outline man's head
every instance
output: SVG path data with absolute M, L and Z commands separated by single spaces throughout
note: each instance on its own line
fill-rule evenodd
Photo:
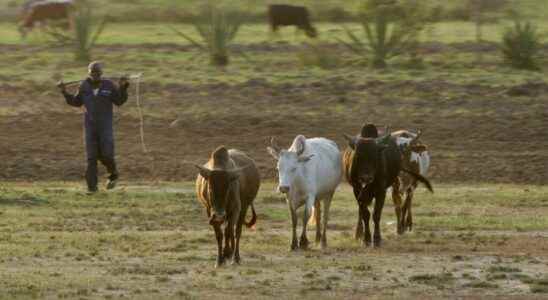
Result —
M 92 81 L 97 82 L 101 80 L 101 77 L 103 73 L 103 67 L 102 63 L 98 61 L 93 61 L 95 62 L 91 62 L 88 66 L 88 74 Z

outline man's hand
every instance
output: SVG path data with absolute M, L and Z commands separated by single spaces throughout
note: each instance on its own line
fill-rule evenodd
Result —
M 119 85 L 120 89 L 127 89 L 129 87 L 129 83 L 128 78 L 127 76 L 124 76 L 119 79 Z
M 66 91 L 66 86 L 65 84 L 62 80 L 58 82 L 57 85 L 57 86 L 62 93 L 65 93 Z

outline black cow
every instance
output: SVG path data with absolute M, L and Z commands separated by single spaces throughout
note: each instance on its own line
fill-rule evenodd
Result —
M 306 7 L 287 5 L 277 4 L 275 5 L 270 5 L 268 8 L 268 16 L 270 25 L 273 32 L 276 32 L 280 26 L 287 26 L 294 25 L 299 29 L 304 30 L 306 35 L 314 39 L 317 35 L 317 30 L 311 25 L 308 11 Z
M 430 191 L 433 191 L 430 182 L 422 176 L 410 170 L 402 169 L 402 154 L 394 138 L 387 132 L 384 136 L 378 137 L 362 137 L 364 136 L 352 137 L 345 134 L 345 137 L 348 141 L 349 147 L 343 155 L 343 166 L 345 175 L 348 182 L 352 185 L 354 194 L 359 206 L 359 221 L 356 230 L 356 236 L 363 239 L 365 247 L 371 245 L 371 234 L 369 228 L 370 213 L 368 207 L 375 198 L 375 204 L 373 214 L 374 227 L 373 243 L 377 248 L 381 244 L 380 221 L 385 199 L 387 188 L 393 185 L 396 181 L 401 171 L 408 173 L 419 181 L 425 184 Z M 371 129 L 375 128 L 373 124 L 366 124 L 362 130 L 362 134 L 366 132 L 378 132 Z

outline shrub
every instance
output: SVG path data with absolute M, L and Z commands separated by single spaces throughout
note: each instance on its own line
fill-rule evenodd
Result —
M 363 7 L 363 12 L 361 15 L 361 22 L 367 43 L 363 41 L 349 29 L 344 27 L 350 42 L 346 42 L 340 39 L 337 39 L 347 46 L 351 51 L 369 58 L 372 66 L 378 68 L 382 68 L 386 67 L 386 61 L 392 58 L 408 51 L 416 53 L 415 49 L 417 45 L 418 36 L 425 26 L 425 20 L 424 7 L 419 4 L 419 1 L 407 0 L 367 0 Z
M 513 67 L 520 69 L 537 70 L 539 69 L 537 61 L 539 57 L 539 53 L 541 48 L 541 38 L 537 31 L 536 27 L 529 22 L 523 23 L 519 21 L 515 21 L 513 27 L 507 28 L 503 35 L 502 46 L 502 51 L 505 61 Z
M 229 51 L 228 47 L 236 36 L 243 22 L 243 18 L 239 13 L 227 11 L 212 5 L 208 5 L 203 10 L 201 14 L 192 19 L 192 23 L 195 29 L 201 37 L 202 42 L 197 41 L 186 34 L 172 27 L 171 29 L 178 35 L 192 44 L 207 52 L 210 58 L 210 64 L 217 66 L 224 66 L 229 64 Z

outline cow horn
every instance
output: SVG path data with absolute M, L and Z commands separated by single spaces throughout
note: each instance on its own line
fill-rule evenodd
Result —
M 422 134 L 422 130 L 419 129 L 417 132 L 416 136 L 411 140 L 410 144 L 416 143 Z
M 205 178 L 209 177 L 210 173 L 211 175 L 211 170 L 205 167 L 196 164 L 194 165 L 199 171 L 200 175 L 201 175 Z
M 347 134 L 345 134 L 343 133 L 344 138 L 347 140 L 348 144 L 350 147 L 350 148 L 354 149 L 356 144 L 356 138 L 351 136 Z
M 354 137 L 351 136 L 347 134 L 343 134 L 344 138 L 350 143 L 353 143 L 354 141 Z
M 276 152 L 280 152 L 281 148 L 282 147 L 279 147 L 275 141 L 275 138 L 273 137 L 272 136 L 270 140 L 271 146 Z

